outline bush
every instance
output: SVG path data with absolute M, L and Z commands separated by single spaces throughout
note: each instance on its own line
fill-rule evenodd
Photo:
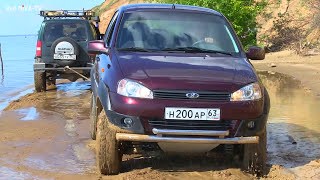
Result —
M 256 18 L 263 9 L 267 4 L 264 0 L 258 1 L 260 2 L 255 2 L 255 0 L 156 0 L 157 2 L 164 3 L 190 5 L 204 7 L 208 8 L 213 9 L 220 12 L 226 16 L 226 17 L 231 23 L 244 47 L 248 48 L 247 47 L 251 45 L 256 45 L 257 42 L 256 37 L 258 25 Z

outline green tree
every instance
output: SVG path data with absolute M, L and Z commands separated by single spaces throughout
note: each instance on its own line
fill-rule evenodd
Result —
M 267 5 L 266 1 L 262 0 L 258 2 L 254 0 L 155 0 L 161 3 L 169 3 L 198 6 L 213 9 L 222 13 L 231 23 L 244 47 L 246 48 L 251 45 L 256 45 L 257 42 L 256 37 L 258 25 L 256 18 L 263 9 Z

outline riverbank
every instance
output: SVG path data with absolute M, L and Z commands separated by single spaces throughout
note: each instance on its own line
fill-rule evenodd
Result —
M 310 56 L 300 56 L 296 54 L 292 51 L 280 51 L 282 52 L 270 53 L 267 54 L 265 60 L 261 61 L 251 61 L 255 68 L 258 70 L 281 73 L 289 75 L 298 80 L 301 81 L 302 85 L 304 86 L 305 90 L 310 91 L 314 94 L 319 97 L 320 95 L 320 55 Z

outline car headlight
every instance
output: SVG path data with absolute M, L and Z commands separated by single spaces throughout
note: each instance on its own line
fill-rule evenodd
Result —
M 117 93 L 124 96 L 129 97 L 142 98 L 153 99 L 153 92 L 149 89 L 142 85 L 134 81 L 127 79 L 121 79 L 123 80 L 119 81 L 117 89 Z
M 231 101 L 244 101 L 257 100 L 261 98 L 262 98 L 262 94 L 261 89 L 258 83 L 254 83 L 247 85 L 244 87 L 233 93 L 232 93 L 231 97 Z

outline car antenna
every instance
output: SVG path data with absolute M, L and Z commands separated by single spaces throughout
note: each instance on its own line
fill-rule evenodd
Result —
M 172 9 L 175 9 L 175 4 L 173 4 L 172 7 Z

